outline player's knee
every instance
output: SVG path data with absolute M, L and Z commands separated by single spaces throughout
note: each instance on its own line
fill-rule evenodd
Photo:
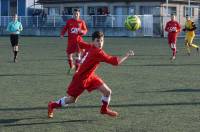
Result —
M 75 97 L 73 101 L 75 101 L 72 103 L 76 103 L 78 99 L 76 98 Z
M 111 89 L 107 89 L 106 94 L 106 96 L 111 96 L 112 92 L 112 90 Z
M 17 46 L 15 46 L 15 51 L 19 51 L 19 47 Z
M 74 97 L 72 98 L 71 99 L 71 103 L 76 103 L 78 99 Z
M 74 103 L 76 103 L 77 102 L 77 98 L 70 96 L 68 98 L 67 104 Z
M 73 55 L 71 54 L 67 54 L 67 56 L 69 60 L 73 60 Z

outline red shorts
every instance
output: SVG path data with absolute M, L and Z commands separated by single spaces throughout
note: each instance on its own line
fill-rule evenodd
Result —
M 68 95 L 69 95 L 76 98 L 77 97 L 85 90 L 88 90 L 86 91 L 90 92 L 97 89 L 99 87 L 104 84 L 103 80 L 100 79 L 97 75 L 93 75 L 83 81 L 81 78 L 75 75 L 76 76 L 74 76 L 72 81 L 68 87 L 67 91 Z
M 68 42 L 68 45 L 66 49 L 67 54 L 77 53 L 80 52 L 80 49 L 77 43 L 72 43 Z
M 168 44 L 172 44 L 170 43 L 176 44 L 177 38 L 177 34 L 169 33 L 168 36 Z

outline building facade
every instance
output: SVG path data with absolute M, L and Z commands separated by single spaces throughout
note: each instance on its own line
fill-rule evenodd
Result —
M 26 16 L 30 15 L 29 11 L 30 9 L 35 7 L 35 4 L 36 0 L 0 0 L 0 16 L 13 16 L 11 15 L 18 14 L 20 16 Z
M 163 36 L 164 34 L 163 28 L 164 28 L 166 21 L 170 20 L 169 14 L 174 14 L 177 16 L 177 20 L 183 25 L 185 20 L 185 15 L 189 14 L 195 22 L 199 23 L 199 13 L 200 0 L 191 0 L 190 4 L 188 4 L 188 0 L 170 0 L 168 4 L 166 4 L 166 0 L 106 0 L 70 0 L 38 0 L 38 3 L 42 4 L 45 11 L 48 15 L 48 16 L 71 15 L 74 8 L 80 8 L 81 12 L 81 15 L 100 15 L 106 16 L 108 15 L 119 16 L 115 18 L 116 26 L 121 25 L 123 25 L 120 23 L 123 23 L 124 19 L 122 19 L 124 14 L 125 15 L 153 15 L 153 20 L 154 34 Z M 96 26 L 95 24 L 91 24 L 91 21 L 88 21 L 88 26 L 93 25 L 91 26 Z M 105 19 L 100 19 L 101 21 L 105 21 L 104 24 L 108 21 L 105 17 Z M 95 23 L 99 23 L 97 22 L 92 22 Z M 98 25 L 101 26 L 103 25 Z
M 108 0 L 110 1 L 102 0 L 52 0 L 38 0 L 38 3 L 41 3 L 46 10 L 47 14 L 50 15 L 71 15 L 74 8 L 80 8 L 82 16 L 83 15 L 104 15 L 108 14 L 117 15 L 128 15 L 133 14 L 135 15 L 152 14 L 155 16 L 161 16 L 166 14 L 166 9 L 167 3 L 166 5 L 166 0 Z M 198 8 L 200 4 L 200 0 L 191 0 L 190 6 L 191 4 L 191 9 L 188 8 L 188 0 L 170 0 L 169 4 L 168 5 L 168 13 L 174 13 L 178 16 L 184 16 L 184 15 L 189 13 L 194 16 L 198 15 Z

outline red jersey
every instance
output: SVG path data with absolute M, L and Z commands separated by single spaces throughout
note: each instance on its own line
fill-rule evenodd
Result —
M 76 43 L 77 41 L 81 41 L 82 39 L 82 35 L 85 35 L 87 33 L 87 29 L 86 25 L 84 21 L 80 19 L 78 20 L 76 20 L 72 18 L 70 19 L 66 22 L 66 24 L 62 30 L 61 33 L 62 36 L 64 36 L 65 32 L 68 31 L 68 44 L 72 43 Z M 79 32 L 79 29 L 83 30 L 82 31 L 82 33 Z
M 80 48 L 85 49 L 86 49 L 85 55 L 82 59 L 81 61 L 82 64 L 78 70 L 73 77 L 73 79 L 69 86 L 68 87 L 67 91 L 68 95 L 69 95 L 76 98 L 77 97 L 85 90 L 89 91 L 90 92 L 96 89 L 102 85 L 103 84 L 104 84 L 103 80 L 96 75 L 95 76 L 95 71 L 98 67 L 100 63 L 101 62 L 105 62 L 113 65 L 117 65 L 119 64 L 119 60 L 118 57 L 111 56 L 107 54 L 101 49 L 98 48 L 93 45 L 90 45 L 84 42 L 79 42 L 79 44 Z
M 179 33 L 181 28 L 180 24 L 176 21 L 170 21 L 168 22 L 167 23 L 165 29 L 166 32 L 167 30 L 168 34 L 168 39 L 169 43 L 176 43 L 176 39 L 178 34 Z
M 76 76 L 82 80 L 84 80 L 91 76 L 92 75 L 94 75 L 95 71 L 98 67 L 100 63 L 101 62 L 105 62 L 113 65 L 117 65 L 119 64 L 119 60 L 118 57 L 107 55 L 103 50 L 98 48 L 93 45 L 88 44 L 84 42 L 79 42 L 79 44 L 80 48 L 85 49 L 86 49 L 86 51 L 85 56 L 81 59 L 82 65 L 81 64 L 80 68 L 75 75 Z

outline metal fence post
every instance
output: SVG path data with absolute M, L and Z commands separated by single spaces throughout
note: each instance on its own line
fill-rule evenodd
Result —
M 37 15 L 37 28 L 39 26 L 38 17 Z
M 115 16 L 111 15 L 111 25 L 112 29 L 114 25 L 114 17 Z
M 54 14 L 53 19 L 54 28 L 56 26 L 55 23 L 56 23 L 55 16 Z

